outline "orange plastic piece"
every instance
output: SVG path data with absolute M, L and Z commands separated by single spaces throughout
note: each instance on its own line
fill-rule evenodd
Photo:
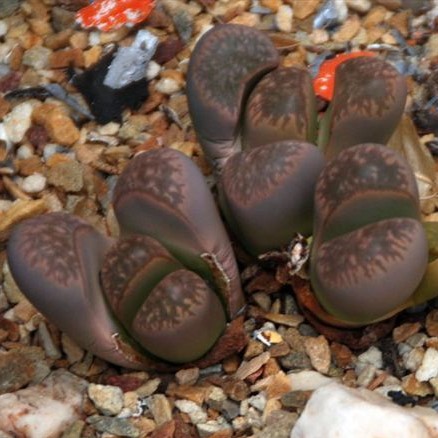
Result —
M 96 0 L 91 4 L 79 10 L 76 16 L 76 21 L 82 26 L 86 28 L 95 27 L 103 31 L 109 31 L 117 29 L 124 25 L 133 25 L 141 22 L 145 20 L 152 10 L 154 6 L 154 0 Z
M 333 96 L 335 71 L 337 67 L 342 63 L 347 60 L 359 57 L 368 56 L 375 56 L 374 52 L 362 51 L 358 51 L 356 52 L 346 53 L 340 54 L 329 60 L 323 62 L 318 73 L 313 82 L 316 95 L 321 97 L 330 102 Z

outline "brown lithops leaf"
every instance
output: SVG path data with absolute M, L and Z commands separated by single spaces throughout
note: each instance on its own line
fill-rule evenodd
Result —
M 242 137 L 243 146 L 251 148 L 283 140 L 301 140 L 311 142 L 315 141 L 316 119 L 316 104 L 311 77 L 306 70 L 295 68 L 278 68 L 265 75 L 255 87 L 249 97 L 246 107 Z
M 162 148 L 142 153 L 130 162 L 118 180 L 114 193 L 114 209 L 123 234 L 142 234 L 151 236 L 165 246 L 168 251 L 187 268 L 199 273 L 202 277 L 212 275 L 211 264 L 216 266 L 215 278 L 211 279 L 220 289 L 231 316 L 235 315 L 243 305 L 243 300 L 236 263 L 229 239 L 222 223 L 216 206 L 202 174 L 195 164 L 183 154 L 175 150 Z M 219 285 L 218 277 L 223 284 Z
M 375 57 L 359 57 L 344 62 L 336 69 L 334 96 L 321 124 L 319 143 L 323 148 L 326 157 L 331 158 L 347 147 L 368 142 L 386 144 L 394 131 L 403 113 L 407 94 L 407 88 L 405 80 L 391 65 Z
M 323 166 L 323 156 L 315 146 L 308 143 L 295 141 L 283 141 L 248 150 L 235 155 L 229 159 L 222 172 L 219 187 L 221 205 L 228 221 L 236 236 L 250 253 L 257 255 L 273 249 L 278 249 L 289 244 L 295 233 L 310 234 L 312 229 L 313 201 L 313 193 L 317 178 Z
M 427 264 L 427 242 L 424 230 L 420 222 L 409 218 L 397 218 L 379 221 L 325 242 L 316 249 L 312 261 L 312 286 L 319 301 L 328 312 L 342 320 L 366 323 L 377 319 L 395 309 L 409 298 L 423 277 Z
M 217 25 L 203 36 L 196 45 L 190 60 L 187 76 L 187 92 L 190 114 L 200 142 L 210 162 L 219 170 L 227 159 L 236 151 L 236 136 L 239 130 L 238 122 L 241 116 L 243 102 L 249 90 L 261 76 L 278 65 L 279 59 L 277 51 L 268 37 L 260 31 L 241 25 L 228 24 Z

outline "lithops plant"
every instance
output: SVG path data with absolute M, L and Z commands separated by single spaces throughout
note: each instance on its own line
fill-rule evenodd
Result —
M 375 144 L 363 144 L 346 149 L 335 158 L 327 163 L 318 180 L 315 192 L 315 222 L 311 261 L 311 283 L 318 300 L 329 313 L 342 321 L 358 323 L 368 323 L 386 316 L 403 305 L 414 292 L 425 274 L 428 263 L 428 245 L 425 231 L 421 223 L 420 207 L 417 187 L 414 175 L 408 164 L 398 153 L 384 146 Z
M 40 216 L 27 220 L 14 229 L 8 245 L 7 256 L 11 271 L 19 287 L 44 315 L 83 347 L 112 363 L 133 368 L 155 368 L 157 360 L 173 363 L 184 363 L 197 360 L 207 353 L 225 331 L 228 321 L 234 319 L 244 304 L 233 252 L 212 197 L 200 171 L 192 161 L 181 153 L 170 149 L 160 149 L 141 154 L 132 161 L 118 180 L 115 190 L 114 208 L 121 228 L 121 238 L 115 239 L 103 235 L 83 220 L 69 214 L 55 213 Z

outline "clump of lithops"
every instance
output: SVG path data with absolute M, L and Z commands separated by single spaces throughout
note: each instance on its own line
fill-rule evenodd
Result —
M 80 218 L 64 213 L 52 213 L 27 220 L 14 229 L 8 245 L 7 256 L 13 276 L 22 291 L 45 316 L 85 348 L 110 362 L 133 368 L 159 368 L 159 363 L 176 364 L 194 362 L 202 367 L 242 347 L 245 337 L 233 338 L 222 352 L 217 349 L 245 306 L 238 271 L 228 231 L 247 259 L 257 262 L 270 253 L 287 249 L 297 236 L 311 237 L 310 286 L 328 320 L 352 325 L 365 324 L 385 318 L 406 307 L 436 295 L 436 267 L 429 264 L 427 234 L 421 221 L 417 185 L 412 169 L 399 154 L 385 145 L 402 116 L 406 95 L 405 81 L 389 64 L 377 58 L 354 58 L 340 65 L 333 100 L 322 118 L 318 116 L 311 77 L 305 69 L 281 67 L 278 52 L 265 33 L 240 25 L 217 25 L 203 36 L 194 49 L 187 72 L 187 94 L 193 126 L 217 179 L 217 204 L 199 169 L 182 153 L 165 148 L 148 151 L 135 157 L 120 176 L 114 191 L 113 206 L 121 231 L 119 238 L 106 237 Z

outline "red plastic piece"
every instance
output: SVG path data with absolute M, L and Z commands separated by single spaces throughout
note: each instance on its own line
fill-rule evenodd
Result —
M 340 54 L 331 59 L 326 61 L 322 64 L 318 73 L 313 82 L 316 95 L 330 102 L 333 96 L 335 72 L 339 65 L 347 60 L 359 57 L 368 56 L 375 56 L 374 52 L 362 51 L 355 52 Z
M 141 22 L 145 20 L 152 10 L 154 6 L 154 0 L 96 0 L 91 4 L 79 10 L 76 16 L 76 21 L 82 26 L 86 28 L 95 27 L 103 31 L 109 31 L 117 29 L 124 25 L 133 25 Z

